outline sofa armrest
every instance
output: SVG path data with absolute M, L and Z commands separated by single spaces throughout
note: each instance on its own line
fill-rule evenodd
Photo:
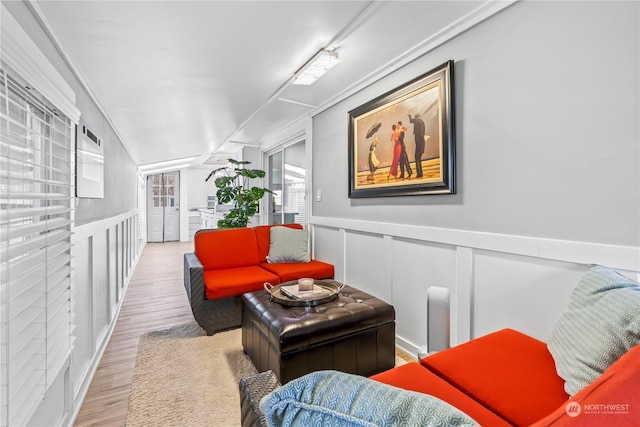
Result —
M 184 253 L 184 284 L 188 299 L 191 303 L 193 298 L 197 298 L 194 301 L 205 299 L 204 274 L 203 266 L 195 253 Z
M 264 415 L 259 407 L 260 400 L 272 391 L 281 386 L 275 374 L 270 370 L 252 376 L 241 378 L 239 384 L 241 403 L 241 423 L 242 427 L 266 427 L 267 423 Z
M 184 284 L 187 296 L 194 318 L 201 327 L 205 330 L 208 335 L 212 335 L 219 331 L 241 326 L 241 305 L 240 296 L 222 298 L 211 300 L 207 299 L 206 295 L 204 279 L 204 269 L 202 264 L 195 253 L 184 253 Z

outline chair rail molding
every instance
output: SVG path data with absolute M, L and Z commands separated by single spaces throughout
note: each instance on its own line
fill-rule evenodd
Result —
M 461 247 L 486 250 L 552 260 L 584 264 L 601 264 L 612 268 L 636 272 L 640 271 L 640 247 L 607 244 L 513 235 L 464 230 L 412 225 L 338 218 L 311 216 L 310 225 L 381 235 L 387 235 L 393 237 L 445 244 Z

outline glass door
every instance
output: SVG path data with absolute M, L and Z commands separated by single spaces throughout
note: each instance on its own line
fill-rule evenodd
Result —
M 283 155 L 282 151 L 279 151 L 269 156 L 269 184 L 268 188 L 273 192 L 269 200 L 269 224 L 282 224 L 282 163 Z
M 284 223 L 295 223 L 306 224 L 305 199 L 306 180 L 305 157 L 305 143 L 301 142 L 284 149 L 283 176 L 283 217 Z
M 305 142 L 303 141 L 279 150 L 268 155 L 269 189 L 273 191 L 268 204 L 269 224 L 295 223 L 306 224 L 306 203 L 305 199 L 306 189 Z

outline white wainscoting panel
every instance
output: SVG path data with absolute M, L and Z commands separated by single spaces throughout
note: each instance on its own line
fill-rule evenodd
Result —
M 455 283 L 450 296 L 451 312 L 451 335 L 450 344 L 453 346 L 469 340 L 472 336 L 471 332 L 472 318 L 473 266 L 473 249 L 462 246 L 456 246 Z
M 473 336 L 480 336 L 507 327 L 518 330 L 546 342 L 554 326 L 567 304 L 571 293 L 587 269 L 587 266 L 542 259 L 533 259 L 529 257 L 478 250 L 474 252 L 473 329 Z
M 369 234 L 354 232 L 346 232 L 345 260 L 345 282 L 363 291 L 376 296 L 388 303 L 392 303 L 392 296 L 391 269 L 393 253 L 389 242 L 384 239 L 382 235 Z
M 443 245 L 400 238 L 394 240 L 389 237 L 392 241 L 392 290 L 393 294 L 392 302 L 396 310 L 396 334 L 399 346 L 405 349 L 409 348 L 413 350 L 427 344 L 427 291 L 429 286 L 441 286 L 451 290 L 455 284 L 455 247 L 448 245 Z M 417 352 L 410 353 L 416 356 Z
M 314 259 L 333 264 L 335 269 L 334 274 L 335 279 L 339 281 L 344 281 L 345 274 L 344 269 L 344 232 L 334 228 L 313 228 L 312 232 L 313 249 L 312 251 Z
M 73 271 L 74 275 L 71 288 L 71 294 L 75 311 L 73 318 L 75 328 L 73 332 L 75 337 L 74 346 L 72 354 L 72 358 L 73 362 L 70 368 L 70 380 L 71 384 L 77 384 L 82 381 L 83 377 L 87 371 L 95 350 L 93 342 L 92 331 L 93 331 L 92 310 L 85 308 L 92 306 L 92 294 L 90 260 L 90 238 L 85 238 L 73 244 L 72 251 L 72 261 L 74 265 Z
M 91 282 L 92 290 L 92 314 L 93 328 L 96 343 L 100 342 L 102 337 L 106 334 L 110 321 L 109 314 L 109 291 L 108 282 L 107 229 L 89 238 L 92 242 L 90 256 L 91 256 L 92 278 Z
M 632 247 L 493 234 L 407 225 L 311 216 L 311 223 L 314 240 L 314 256 L 335 266 L 336 278 L 394 304 L 396 312 L 396 345 L 414 356 L 427 339 L 427 287 L 433 285 L 445 287 L 451 290 L 451 317 L 450 340 L 452 346 L 506 327 L 519 330 L 545 342 L 565 307 L 571 293 L 591 263 L 606 265 L 638 280 L 640 268 L 640 248 Z
M 121 293 L 117 283 L 117 268 L 116 264 L 117 256 L 117 248 L 116 243 L 117 239 L 116 232 L 116 227 L 112 226 L 106 231 L 108 236 L 108 250 L 107 255 L 108 275 L 107 273 L 109 290 L 110 312 L 110 320 L 112 320 L 116 311 Z
M 125 257 L 123 249 L 125 245 L 124 221 L 117 223 L 117 264 L 118 284 L 120 289 L 124 289 L 125 283 L 126 272 L 125 267 Z

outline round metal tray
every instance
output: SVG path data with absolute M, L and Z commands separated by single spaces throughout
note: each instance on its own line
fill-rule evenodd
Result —
M 271 300 L 282 305 L 291 306 L 303 306 L 310 307 L 329 302 L 337 298 L 340 291 L 344 288 L 344 284 L 331 280 L 314 280 L 314 284 L 329 291 L 330 294 L 316 299 L 312 298 L 306 299 L 299 299 L 291 297 L 282 293 L 281 288 L 283 286 L 295 286 L 298 281 L 291 281 L 282 283 L 274 286 L 267 282 L 264 283 L 264 287 L 270 295 Z

